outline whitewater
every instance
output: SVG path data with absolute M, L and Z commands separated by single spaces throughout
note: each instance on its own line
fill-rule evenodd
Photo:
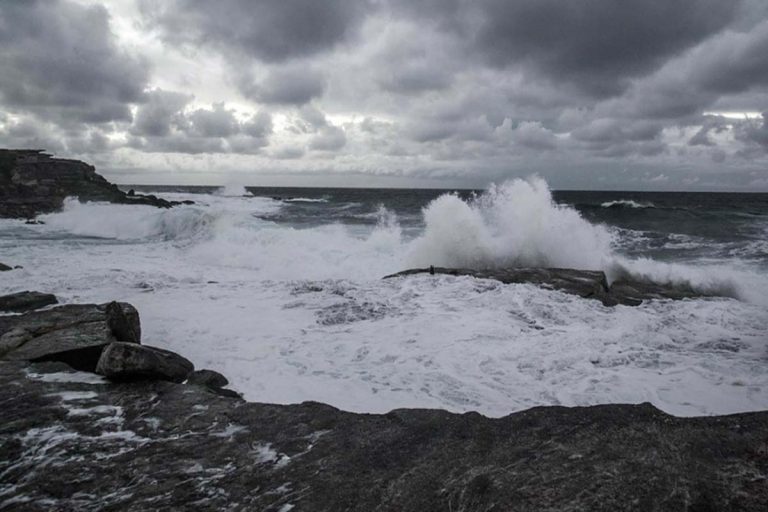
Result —
M 556 202 L 543 179 L 532 178 L 502 183 L 476 195 L 440 193 L 413 211 L 388 207 L 385 199 L 365 210 L 362 199 L 338 201 L 329 195 L 255 195 L 237 184 L 206 192 L 182 190 L 158 192 L 163 198 L 196 202 L 167 210 L 143 206 L 84 203 L 69 198 L 61 212 L 38 217 L 46 224 L 30 226 L 15 220 L 0 220 L 0 262 L 23 265 L 24 269 L 0 274 L 0 294 L 28 289 L 54 293 L 65 303 L 124 301 L 134 304 L 141 313 L 144 343 L 176 351 L 191 359 L 197 367 L 221 371 L 248 400 L 282 403 L 316 400 L 350 411 L 379 413 L 402 407 L 426 407 L 499 416 L 534 406 L 650 402 L 669 413 L 688 416 L 732 413 L 768 408 L 768 289 L 763 238 L 715 243 L 692 233 L 670 233 L 660 242 L 650 229 L 627 229 L 622 216 L 657 215 L 654 201 L 616 198 L 595 201 L 590 209 Z M 512 285 L 468 277 L 423 275 L 383 280 L 383 275 L 427 265 L 479 268 L 514 266 L 541 266 L 604 270 L 611 281 L 627 274 L 722 296 L 678 301 L 648 301 L 637 307 L 605 307 L 601 303 L 526 284 Z M 588 212 L 614 219 L 616 223 L 588 220 Z M 749 229 L 765 229 L 760 211 Z

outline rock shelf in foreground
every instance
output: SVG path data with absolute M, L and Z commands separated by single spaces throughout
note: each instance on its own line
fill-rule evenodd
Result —
M 678 418 L 665 414 L 649 404 L 581 407 L 538 407 L 493 420 L 476 413 L 454 414 L 440 410 L 401 409 L 383 415 L 346 413 L 324 404 L 277 405 L 246 402 L 228 388 L 225 376 L 209 370 L 196 370 L 181 356 L 142 345 L 139 315 L 129 304 L 115 302 L 103 305 L 72 305 L 0 318 L 0 340 L 7 348 L 0 356 L 0 510 L 39 511 L 153 510 L 436 511 L 640 510 L 761 511 L 768 509 L 768 411 L 714 417 Z M 8 340 L 24 341 L 9 349 Z M 71 365 L 92 369 L 76 372 Z M 112 381 L 92 371 L 115 377 Z

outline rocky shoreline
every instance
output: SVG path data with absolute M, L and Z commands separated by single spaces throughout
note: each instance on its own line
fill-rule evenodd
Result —
M 49 213 L 60 210 L 66 197 L 77 197 L 83 201 L 104 201 L 123 204 L 140 204 L 163 208 L 169 208 L 182 203 L 164 200 L 153 195 L 132 194 L 124 192 L 95 172 L 95 168 L 81 161 L 55 158 L 41 150 L 20 150 L 0 149 L 0 218 L 12 218 L 33 219 L 40 214 Z
M 130 303 L 60 304 L 52 294 L 24 291 L 0 298 L 0 510 L 38 511 L 127 510 L 252 510 L 293 511 L 378 510 L 416 511 L 595 510 L 768 510 L 768 411 L 703 418 L 675 418 L 647 404 L 582 407 L 539 407 L 493 420 L 476 413 L 455 414 L 440 410 L 401 409 L 383 415 L 347 413 L 323 404 L 280 405 L 245 402 L 223 375 L 208 369 L 197 369 L 184 356 L 143 343 L 139 313 Z M 0 217 L 29 218 L 61 208 L 66 197 L 168 208 L 177 204 L 151 196 L 123 193 L 83 162 L 56 159 L 37 150 L 0 150 Z M 388 279 L 420 273 L 464 275 L 515 283 L 529 283 L 600 301 L 605 305 L 637 305 L 647 299 L 682 299 L 701 296 L 692 290 L 623 279 L 608 285 L 605 273 L 567 269 L 517 269 L 477 270 L 434 268 L 406 270 Z M 0 272 L 16 268 L 0 264 Z
M 384 415 L 347 413 L 323 404 L 274 405 L 246 402 L 226 387 L 226 377 L 209 370 L 194 371 L 192 363 L 177 354 L 142 344 L 139 314 L 130 304 L 114 302 L 100 305 L 31 306 L 25 313 L 0 316 L 0 455 L 0 510 L 414 510 L 765 510 L 768 505 L 768 411 L 716 417 L 678 418 L 665 414 L 649 404 L 582 407 L 539 407 L 493 420 L 476 413 L 454 414 L 439 410 L 396 410 Z

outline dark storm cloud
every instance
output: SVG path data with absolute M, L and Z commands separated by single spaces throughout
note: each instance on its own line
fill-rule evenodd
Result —
M 669 62 L 655 74 L 637 83 L 619 106 L 625 109 L 627 114 L 639 117 L 650 117 L 674 119 L 698 114 L 719 100 L 722 107 L 727 107 L 727 97 L 751 91 L 761 91 L 762 101 L 766 100 L 765 90 L 768 85 L 768 69 L 765 58 L 768 53 L 768 22 L 762 22 L 746 33 L 725 31 L 684 55 Z M 763 105 L 752 105 L 750 110 L 759 109 Z
M 355 33 L 371 6 L 366 0 L 219 0 L 214 2 L 206 0 L 179 0 L 164 2 L 145 0 L 140 3 L 143 14 L 148 21 L 161 29 L 164 37 L 172 41 L 202 45 L 217 45 L 226 53 L 236 52 L 236 57 L 246 56 L 269 62 L 279 62 L 293 58 L 309 56 L 329 50 Z
M 646 73 L 677 53 L 696 44 L 726 26 L 734 16 L 738 2 L 717 0 L 587 0 L 575 1 L 547 0 L 525 1 L 488 0 L 479 3 L 480 26 L 475 39 L 476 50 L 497 66 L 525 63 L 554 80 L 568 80 L 595 95 L 613 95 L 627 85 L 626 79 Z
M 148 65 L 142 60 L 130 56 L 116 46 L 109 25 L 109 15 L 103 6 L 83 6 L 62 0 L 42 1 L 26 1 L 4 0 L 0 4 L 0 99 L 6 108 L 30 112 L 66 123 L 79 122 L 94 123 L 131 120 L 130 104 L 141 101 L 142 93 L 148 78 Z

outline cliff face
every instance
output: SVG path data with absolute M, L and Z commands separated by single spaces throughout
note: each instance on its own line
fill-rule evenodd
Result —
M 171 207 L 171 203 L 152 196 L 128 196 L 96 172 L 94 167 L 81 161 L 55 158 L 41 150 L 16 150 L 0 149 L 0 217 L 11 218 L 31 218 L 42 213 L 48 213 L 60 209 L 65 198 L 73 195 L 84 201 L 105 201 L 119 203 L 146 204 L 159 207 Z

